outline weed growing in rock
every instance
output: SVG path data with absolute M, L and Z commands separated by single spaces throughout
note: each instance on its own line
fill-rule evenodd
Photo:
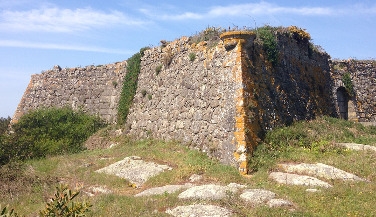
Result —
M 148 92 L 144 89 L 141 91 L 142 97 L 145 97 L 147 93 Z
M 342 81 L 344 85 L 347 92 L 351 97 L 354 96 L 354 88 L 351 77 L 350 73 L 346 72 L 347 73 L 344 73 L 342 77 Z
M 258 28 L 257 31 L 257 37 L 261 40 L 263 47 L 264 50 L 267 56 L 268 61 L 274 66 L 276 66 L 278 62 L 278 46 L 276 38 L 273 33 L 274 31 L 272 27 L 268 26 L 263 26 L 265 27 Z
M 156 75 L 158 75 L 161 71 L 163 66 L 164 65 L 160 64 L 156 67 L 155 72 L 156 70 Z
M 192 63 L 196 58 L 196 54 L 194 53 L 190 53 L 189 55 L 189 59 Z
M 196 44 L 203 41 L 206 41 L 209 48 L 215 47 L 217 45 L 220 40 L 220 34 L 224 31 L 222 28 L 218 27 L 207 27 L 206 29 L 200 32 L 195 35 L 190 37 L 190 42 L 188 43 L 192 44 L 194 43 Z

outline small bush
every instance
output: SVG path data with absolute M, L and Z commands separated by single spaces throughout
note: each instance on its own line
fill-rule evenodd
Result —
M 274 32 L 273 28 L 269 26 L 265 26 L 257 29 L 257 36 L 262 42 L 263 48 L 267 56 L 268 61 L 272 63 L 273 66 L 276 66 L 278 62 L 278 56 L 279 52 L 278 49 L 278 45 L 277 40 L 273 33 Z
M 156 70 L 156 75 L 158 75 L 161 71 L 163 66 L 164 65 L 160 64 L 156 67 L 155 72 Z
M 190 53 L 189 55 L 189 59 L 192 63 L 196 58 L 196 54 L 194 53 Z
M 289 29 L 288 30 L 293 38 L 295 38 L 297 41 L 308 42 L 311 38 L 310 34 L 303 29 L 300 28 L 295 26 L 291 26 L 287 28 Z
M 348 73 L 344 73 L 344 75 L 342 77 L 342 81 L 344 85 L 347 92 L 351 97 L 354 96 L 354 88 L 351 77 L 350 73 L 346 72 Z
M 147 93 L 147 92 L 144 88 L 141 92 L 142 96 L 145 97 Z
M 53 155 L 67 153 L 75 153 L 84 149 L 83 143 L 85 142 L 87 138 L 99 129 L 105 126 L 105 123 L 98 117 L 86 114 L 82 111 L 75 111 L 67 107 L 63 108 L 43 108 L 32 111 L 22 116 L 17 123 L 12 126 L 14 133 L 6 140 L 2 142 L 5 143 L 0 152 L 1 165 L 13 160 L 22 160 L 32 158 L 44 157 L 48 155 Z
M 7 118 L 0 117 L 0 135 L 4 134 L 7 130 L 10 122 L 11 120 L 12 119 L 8 116 Z
M 148 94 L 148 99 L 151 100 L 152 99 L 152 95 L 150 94 Z
M 92 206 L 88 203 L 84 202 L 73 202 L 73 199 L 78 196 L 79 192 L 73 192 L 66 186 L 58 186 L 60 187 L 56 187 L 56 192 L 50 202 L 47 203 L 45 209 L 40 211 L 40 215 L 44 217 L 48 217 L 69 216 L 85 216 L 85 213 L 90 210 L 88 209 Z

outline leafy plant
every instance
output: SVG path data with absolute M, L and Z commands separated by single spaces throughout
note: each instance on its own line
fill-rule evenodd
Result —
M 268 61 L 272 63 L 273 66 L 276 66 L 278 62 L 278 44 L 276 38 L 273 33 L 273 28 L 269 26 L 263 26 L 265 27 L 258 28 L 257 31 L 257 35 L 262 42 L 263 46 L 263 48 L 267 56 Z
M 354 96 L 354 88 L 351 77 L 350 73 L 346 72 L 347 73 L 344 73 L 342 77 L 342 81 L 348 94 L 350 95 L 348 96 Z
M 192 63 L 196 58 L 196 54 L 192 52 L 192 53 L 189 54 L 189 59 Z
M 151 100 L 152 99 L 152 95 L 150 94 L 148 94 L 148 99 Z
M 45 209 L 40 211 L 40 215 L 44 217 L 52 217 L 65 216 L 69 217 L 84 216 L 91 206 L 89 203 L 85 202 L 73 202 L 73 199 L 77 197 L 79 193 L 80 192 L 73 192 L 66 186 L 58 186 L 60 187 L 56 187 L 56 192 L 50 202 L 47 202 L 46 207 Z
M 7 206 L 6 206 L 2 209 L 0 204 L 0 217 L 16 217 L 20 216 L 13 210 L 15 209 L 7 210 Z
M 8 116 L 7 118 L 0 117 L 0 135 L 4 134 L 7 130 L 10 122 L 11 120 L 12 119 Z
M 53 155 L 67 153 L 73 153 L 78 152 L 84 149 L 83 144 L 89 136 L 105 125 L 105 124 L 99 117 L 86 114 L 82 111 L 75 111 L 70 108 L 66 107 L 64 108 L 43 108 L 32 111 L 22 116 L 17 123 L 12 126 L 14 133 L 9 136 L 8 140 L 3 141 L 4 145 L 0 151 L 0 164 L 4 164 L 12 160 L 22 160 L 32 158 L 44 157 L 48 155 Z

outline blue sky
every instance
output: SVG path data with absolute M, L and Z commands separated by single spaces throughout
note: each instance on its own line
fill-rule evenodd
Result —
M 269 0 L 263 1 L 241 0 L 235 1 L 215 0 L 188 1 L 156 0 L 108 0 L 104 1 L 94 0 L 63 0 L 59 1 L 47 0 L 0 0 L 0 117 L 12 116 L 32 75 L 51 68 L 56 65 L 63 67 L 72 67 L 103 64 L 125 60 L 135 53 L 142 47 L 159 45 L 160 40 L 173 40 L 183 36 L 190 36 L 210 26 L 227 28 L 237 26 L 259 27 L 264 25 L 281 26 L 295 25 L 305 29 L 310 33 L 314 43 L 324 48 L 333 58 L 346 59 L 350 58 L 363 59 L 376 58 L 376 4 L 375 0 L 353 1 L 347 0 L 283 1 Z

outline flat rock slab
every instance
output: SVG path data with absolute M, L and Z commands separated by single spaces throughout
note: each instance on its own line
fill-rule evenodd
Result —
M 320 163 L 312 164 L 301 163 L 299 164 L 279 164 L 279 167 L 283 169 L 285 171 L 289 173 L 294 173 L 303 174 L 316 177 L 328 179 L 328 180 L 333 179 L 337 179 L 345 181 L 367 181 L 355 175 L 339 169 L 335 167 Z
M 284 207 L 287 208 L 292 208 L 294 207 L 293 203 L 287 200 L 282 199 L 278 199 L 272 198 L 274 199 L 270 199 L 267 203 L 268 206 L 272 208 Z
M 217 206 L 213 205 L 209 205 L 195 204 L 197 205 L 179 206 L 173 209 L 169 209 L 165 212 L 173 216 L 178 217 L 229 217 L 233 214 L 232 213 L 231 211 L 222 207 Z
M 243 192 L 240 196 L 241 199 L 250 203 L 253 205 L 258 205 L 264 203 L 265 203 L 276 197 L 276 194 L 273 192 L 267 190 L 261 189 L 247 189 L 243 191 Z
M 152 188 L 146 190 L 135 195 L 135 197 L 145 196 L 158 195 L 164 194 L 166 193 L 170 194 L 178 191 L 182 189 L 186 189 L 191 187 L 194 186 L 190 183 L 188 183 L 184 185 L 168 185 L 160 187 Z
M 143 161 L 140 157 L 134 156 L 130 156 L 132 157 L 127 157 L 122 160 L 108 166 L 104 168 L 98 170 L 95 172 L 109 174 L 118 176 L 122 178 L 126 179 L 137 187 L 139 187 L 146 182 L 149 178 L 157 175 L 162 172 L 166 170 L 172 170 L 172 168 L 166 165 L 160 165 L 153 162 L 147 162 Z
M 329 184 L 328 183 L 313 177 L 304 175 L 293 174 L 281 172 L 274 172 L 270 173 L 269 178 L 281 184 L 294 185 L 298 185 L 314 187 L 320 187 L 329 188 L 333 186 Z
M 239 190 L 238 189 L 246 187 L 246 186 L 234 183 L 231 183 L 227 186 L 223 186 L 214 184 L 210 184 L 192 187 L 179 194 L 178 198 L 181 199 L 199 199 L 218 200 L 224 198 L 228 193 L 229 192 L 235 193 Z
M 360 151 L 372 151 L 376 152 L 376 146 L 366 145 L 354 143 L 336 143 L 339 145 L 348 149 Z

